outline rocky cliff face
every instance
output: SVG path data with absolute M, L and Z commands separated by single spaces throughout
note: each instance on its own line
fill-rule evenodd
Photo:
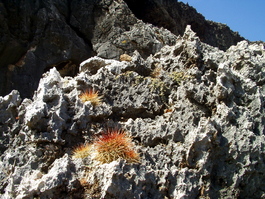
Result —
M 0 97 L 0 139 L 1 145 L 0 172 L 0 198 L 149 198 L 265 198 L 265 156 L 264 152 L 265 92 L 265 51 L 263 43 L 252 43 L 242 41 L 224 51 L 203 42 L 203 38 L 196 35 L 191 26 L 187 26 L 182 36 L 178 36 L 160 26 L 162 22 L 154 25 L 145 23 L 148 18 L 135 18 L 145 6 L 139 7 L 139 13 L 134 15 L 131 1 L 115 1 L 87 1 L 80 4 L 60 1 L 61 4 L 35 1 L 28 10 L 37 16 L 41 13 L 51 19 L 38 34 L 49 35 L 51 40 L 41 41 L 41 36 L 37 45 L 26 52 L 21 66 L 11 66 L 8 78 L 30 66 L 29 60 L 44 60 L 40 56 L 47 56 L 45 60 L 52 65 L 54 60 L 65 59 L 56 67 L 48 68 L 44 61 L 39 64 L 45 72 L 40 81 L 32 99 L 23 99 L 20 92 L 14 90 L 4 97 Z M 123 129 L 132 137 L 135 149 L 140 155 L 139 162 L 130 163 L 122 158 L 103 164 L 93 159 L 94 149 L 90 149 L 84 158 L 73 158 L 73 149 L 85 143 L 89 144 L 105 130 L 111 128 Z M 80 93 L 89 89 L 97 91 L 102 103 L 83 102 L 80 98 Z M 150 1 L 154 7 L 161 4 L 162 11 L 170 13 L 169 5 L 186 6 L 180 3 L 168 1 Z M 64 35 L 57 34 L 53 28 L 64 31 L 69 43 L 59 42 Z M 0 3 L 7 10 L 16 11 L 5 3 Z M 66 52 L 54 50 L 65 45 Z M 129 54 L 117 59 L 125 52 Z M 44 9 L 34 10 L 34 6 Z M 46 11 L 48 5 L 52 12 Z M 19 32 L 20 37 L 27 35 Z M 13 46 L 6 46 L 10 51 Z M 87 18 L 93 13 L 93 18 Z M 30 5 L 22 4 L 25 8 Z
M 14 89 L 19 90 L 22 98 L 31 97 L 38 86 L 39 81 L 43 73 L 53 67 L 57 68 L 63 76 L 67 75 L 73 76 L 77 74 L 79 64 L 84 60 L 95 55 L 105 58 L 111 58 L 118 59 L 120 55 L 126 53 L 131 55 L 135 49 L 145 58 L 157 52 L 165 45 L 174 45 L 176 36 L 183 35 L 186 25 L 190 24 L 192 28 L 204 42 L 224 50 L 244 39 L 230 30 L 227 26 L 207 21 L 192 8 L 180 2 L 173 0 L 162 1 L 152 0 L 143 2 L 139 1 L 87 0 L 82 2 L 73 0 L 48 1 L 46 0 L 42 1 L 38 0 L 33 2 L 9 1 L 0 0 L 0 6 L 1 13 L 0 18 L 1 27 L 0 34 L 0 95 L 4 96 Z M 143 21 L 154 25 L 158 27 L 163 27 L 171 31 L 152 27 L 143 22 Z
M 217 23 L 210 21 L 206 20 L 201 14 L 197 13 L 195 9 L 181 2 L 169 0 L 148 0 L 144 1 L 138 0 L 125 0 L 129 7 L 137 17 L 145 22 L 150 23 L 154 25 L 159 27 L 163 27 L 169 30 L 176 35 L 183 35 L 184 32 L 187 25 L 191 25 L 192 30 L 196 32 L 201 41 L 224 50 L 228 49 L 232 45 L 234 45 L 238 42 L 244 40 L 238 33 L 231 31 L 229 27 L 223 24 Z

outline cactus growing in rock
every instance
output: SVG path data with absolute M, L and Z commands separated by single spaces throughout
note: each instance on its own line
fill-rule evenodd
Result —
M 135 151 L 133 142 L 132 141 L 132 137 L 128 135 L 125 131 L 121 130 L 113 129 L 109 129 L 100 136 L 96 138 L 95 142 L 94 143 L 95 154 L 94 159 L 102 163 L 109 163 L 115 160 L 122 159 L 124 159 L 129 162 L 138 162 L 139 160 L 139 154 Z
M 82 159 L 87 157 L 91 152 L 91 148 L 92 148 L 91 144 L 85 143 L 87 144 L 82 144 L 74 148 L 73 153 L 73 158 L 82 158 Z
M 128 135 L 125 131 L 117 129 L 108 129 L 99 136 L 95 138 L 94 142 L 91 144 L 85 144 L 77 146 L 73 151 L 73 157 L 76 158 L 81 158 L 83 159 L 89 156 L 93 160 L 99 161 L 101 163 L 109 163 L 116 160 L 121 159 L 123 159 L 130 163 L 135 163 L 139 162 L 140 156 L 138 155 L 140 154 L 135 151 L 134 145 L 132 141 L 132 137 Z
M 102 102 L 102 95 L 101 97 L 98 93 L 98 91 L 96 91 L 93 89 L 89 89 L 85 91 L 80 94 L 79 97 L 80 99 L 83 103 L 87 101 L 90 101 L 93 106 L 97 106 L 101 104 Z

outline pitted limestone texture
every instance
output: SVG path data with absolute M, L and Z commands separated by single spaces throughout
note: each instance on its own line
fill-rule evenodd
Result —
M 119 61 L 95 56 L 85 60 L 80 64 L 79 71 L 75 77 L 62 77 L 56 68 L 52 68 L 44 74 L 32 99 L 20 100 L 17 90 L 0 99 L 2 116 L 0 121 L 9 123 L 0 125 L 4 132 L 0 139 L 8 138 L 0 160 L 0 176 L 1 194 L 6 198 L 29 198 L 33 197 L 66 198 L 155 198 L 234 198 L 263 198 L 265 194 L 265 168 L 264 164 L 265 120 L 265 93 L 264 78 L 265 52 L 263 44 L 243 41 L 225 51 L 201 42 L 200 38 L 187 26 L 183 36 L 176 39 L 174 45 L 159 46 L 158 52 L 145 58 L 140 51 L 133 51 L 132 61 Z M 136 150 L 140 155 L 139 162 L 130 162 L 120 159 L 103 164 L 98 164 L 90 158 L 72 158 L 71 150 L 80 144 L 89 143 L 106 128 L 117 126 L 130 134 Z M 102 103 L 95 107 L 88 101 L 83 103 L 78 96 L 86 89 L 95 89 L 102 97 Z M 126 4 L 114 5 L 119 10 Z M 104 1 L 111 3 L 118 1 Z M 153 28 L 150 24 L 146 28 Z

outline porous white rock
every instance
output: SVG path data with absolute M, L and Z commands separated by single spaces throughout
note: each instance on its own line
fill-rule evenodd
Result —
M 265 49 L 261 44 L 244 41 L 226 51 L 219 50 L 202 42 L 188 26 L 183 37 L 178 37 L 175 41 L 175 45 L 162 47 L 158 52 L 144 59 L 135 51 L 130 62 L 107 60 L 97 57 L 92 57 L 81 64 L 79 73 L 74 77 L 61 77 L 55 68 L 44 75 L 32 100 L 24 100 L 20 105 L 14 93 L 14 107 L 19 118 L 19 122 L 11 122 L 7 132 L 16 127 L 11 141 L 3 151 L 0 168 L 13 168 L 0 176 L 5 185 L 2 189 L 8 197 L 51 197 L 116 198 L 223 198 L 229 197 L 252 198 L 263 198 L 265 192 L 264 161 L 265 157 L 264 144 L 265 139 L 264 131 L 265 112 L 264 108 L 265 92 L 264 79 Z M 101 165 L 92 161 L 89 157 L 79 160 L 72 160 L 69 156 L 73 148 L 85 142 L 91 143 L 105 128 L 122 128 L 131 136 L 141 157 L 139 163 L 130 164 L 122 159 Z M 87 89 L 95 89 L 102 97 L 102 103 L 96 107 L 89 102 L 83 103 L 78 96 Z M 9 99 L 8 103 L 13 101 L 11 96 L 0 99 Z M 162 46 L 158 46 L 153 49 L 157 50 Z M 154 39 L 153 35 L 145 35 Z

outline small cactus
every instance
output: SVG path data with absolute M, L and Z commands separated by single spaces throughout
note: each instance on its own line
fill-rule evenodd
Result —
M 73 158 L 81 158 L 83 159 L 88 157 L 89 155 L 92 160 L 100 161 L 98 162 L 102 163 L 109 163 L 116 160 L 121 159 L 123 159 L 130 163 L 135 163 L 139 162 L 140 156 L 139 158 L 139 154 L 135 151 L 133 142 L 132 141 L 132 137 L 128 135 L 125 131 L 116 129 L 110 129 L 105 132 L 103 132 L 101 136 L 96 137 L 93 143 L 92 144 L 88 144 L 80 145 L 75 148 L 73 152 Z
M 91 150 L 92 146 L 90 144 L 86 143 L 87 144 L 82 144 L 74 148 L 73 153 L 73 158 L 81 158 L 83 159 L 87 157 L 91 152 Z
M 79 97 L 80 99 L 83 103 L 87 101 L 90 101 L 93 106 L 96 106 L 101 104 L 102 102 L 102 96 L 99 96 L 98 91 L 94 91 L 94 89 L 90 89 L 88 90 L 87 90 L 80 94 Z
M 134 145 L 132 141 L 132 139 L 125 131 L 121 130 L 106 130 L 108 131 L 104 133 L 95 140 L 94 144 L 95 154 L 94 159 L 102 163 L 109 163 L 115 160 L 120 159 L 124 159 L 129 162 L 138 162 L 139 160 L 139 155 L 134 149 Z

